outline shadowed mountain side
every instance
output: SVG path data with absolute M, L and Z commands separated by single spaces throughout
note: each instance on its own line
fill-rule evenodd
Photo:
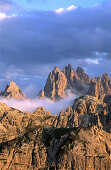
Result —
M 11 81 L 9 85 L 7 85 L 3 93 L 2 91 L 0 94 L 0 97 L 3 97 L 8 99 L 13 98 L 14 99 L 21 100 L 26 99 L 26 96 L 25 95 L 19 87 L 12 81 Z

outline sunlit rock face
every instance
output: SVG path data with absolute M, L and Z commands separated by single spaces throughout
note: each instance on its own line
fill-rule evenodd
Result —
M 12 81 L 11 81 L 9 85 L 7 85 L 3 93 L 2 91 L 0 94 L 0 97 L 5 97 L 3 98 L 9 99 L 13 98 L 14 99 L 21 100 L 26 99 L 26 96 L 25 95 L 19 87 Z
M 65 66 L 63 70 L 58 69 L 60 68 L 55 67 L 55 68 L 49 75 L 47 81 L 45 85 L 44 90 L 40 91 L 39 96 L 43 99 L 45 97 L 47 97 L 53 100 L 54 101 L 61 99 L 65 97 L 67 93 L 67 89 L 68 90 L 70 89 L 72 93 L 81 93 L 86 94 L 88 90 L 90 81 L 90 77 L 86 74 L 82 68 L 78 67 L 76 71 L 72 68 L 71 64 L 67 65 L 69 66 Z
M 70 63 L 69 65 L 64 67 L 63 72 L 65 75 L 67 79 L 67 87 L 70 88 L 74 86 L 74 82 L 72 81 L 74 81 L 74 77 L 77 79 L 75 80 L 80 80 L 80 78 L 79 78 L 77 73 L 76 72 L 72 67 Z
M 88 90 L 90 81 L 90 78 L 88 74 L 86 74 L 82 68 L 78 67 L 76 71 L 75 71 L 71 65 L 70 63 L 67 67 L 66 65 L 64 69 L 63 68 L 63 73 L 64 73 L 67 79 L 67 89 L 71 89 L 72 92 L 75 91 L 73 92 L 77 91 L 75 92 L 86 94 Z
M 89 94 L 93 96 L 95 96 L 99 99 L 103 100 L 107 95 L 111 95 L 111 80 L 106 72 L 105 74 L 103 74 L 102 78 L 100 77 L 96 77 L 92 78 L 89 88 Z
M 100 100 L 95 97 L 86 95 L 76 99 L 72 107 L 68 107 L 60 112 L 59 116 L 53 116 L 42 107 L 37 108 L 33 113 L 24 112 L 24 113 L 16 109 L 9 107 L 2 103 L 0 103 L 0 169 L 12 169 L 16 170 L 33 169 L 65 169 L 63 170 L 72 169 L 78 169 L 82 170 L 89 169 L 93 170 L 97 169 L 108 170 L 110 169 L 110 139 L 111 137 L 109 129 L 110 129 L 110 122 L 108 122 L 108 115 L 111 115 L 110 109 L 109 107 L 111 103 L 104 103 Z
M 44 88 L 44 93 L 46 97 L 50 98 L 55 101 L 57 98 L 60 99 L 65 97 L 65 93 L 64 92 L 66 88 L 67 84 L 67 80 L 65 76 L 59 68 L 55 67 L 53 71 L 49 74 L 46 84 Z

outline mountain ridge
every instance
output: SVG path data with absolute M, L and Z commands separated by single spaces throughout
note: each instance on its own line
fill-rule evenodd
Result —
M 108 95 L 111 95 L 111 80 L 108 75 L 107 73 L 104 73 L 102 77 L 93 77 L 91 80 L 90 77 L 81 67 L 77 67 L 76 72 L 71 65 L 72 64 L 68 64 L 68 66 L 65 66 L 62 71 L 57 67 L 54 68 L 49 74 L 43 90 L 40 91 L 38 95 L 41 99 L 48 98 L 54 101 L 59 101 L 57 100 L 64 99 L 67 95 L 67 91 L 69 90 L 72 92 L 70 93 L 78 94 L 78 96 L 85 95 L 89 95 L 97 97 L 97 98 L 102 100 L 106 99 Z M 11 81 L 9 85 L 7 85 L 4 91 L 0 93 L 0 97 L 4 97 L 4 98 L 8 99 L 12 98 L 18 100 L 23 100 L 27 98 L 26 96 L 18 86 L 12 81 Z
M 102 77 L 93 77 L 91 80 L 90 77 L 81 67 L 77 67 L 76 72 L 71 65 L 72 64 L 68 64 L 68 66 L 65 66 L 62 71 L 58 68 L 56 66 L 52 72 L 50 72 L 43 90 L 42 89 L 39 93 L 40 98 L 42 99 L 45 97 L 47 97 L 55 101 L 62 99 L 67 95 L 67 90 L 71 90 L 72 93 L 76 93 L 75 92 L 81 95 L 91 95 L 103 100 L 109 94 L 110 96 L 111 92 L 111 80 L 108 75 L 107 73 L 104 73 Z M 55 73 L 55 69 L 56 71 L 56 76 Z M 59 92 L 62 91 L 62 93 Z

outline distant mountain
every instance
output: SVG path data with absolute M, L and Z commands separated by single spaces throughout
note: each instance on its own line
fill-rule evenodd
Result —
M 12 81 L 11 81 L 9 85 L 7 85 L 4 91 L 0 93 L 0 97 L 3 97 L 9 99 L 11 98 L 15 99 L 20 100 L 26 99 L 26 96 L 25 95 L 19 87 Z
M 69 89 L 73 92 L 81 93 L 86 94 L 87 94 L 89 86 L 90 80 L 90 79 L 89 75 L 86 74 L 82 68 L 78 67 L 76 71 L 72 68 L 71 64 L 67 65 L 69 66 L 64 66 L 66 67 L 62 70 L 61 70 L 57 67 L 56 66 L 52 72 L 51 71 L 48 77 L 45 85 L 44 90 L 40 91 L 39 95 L 42 99 L 44 96 L 49 98 L 53 100 L 54 101 L 65 97 L 68 89 Z

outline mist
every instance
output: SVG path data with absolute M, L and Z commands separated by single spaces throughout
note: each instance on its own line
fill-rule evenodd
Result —
M 61 109 L 65 109 L 69 106 L 72 106 L 74 102 L 75 98 L 79 97 L 78 96 L 71 93 L 69 93 L 67 97 L 65 99 L 61 99 L 61 100 L 57 102 L 53 102 L 53 101 L 47 98 L 43 99 L 43 100 L 39 98 L 31 99 L 27 99 L 20 101 L 14 99 L 10 99 L 2 98 L 0 100 L 1 103 L 5 103 L 7 106 L 15 108 L 23 112 L 27 112 L 26 111 L 30 112 L 30 113 L 34 111 L 39 107 L 43 106 L 46 110 L 47 111 L 51 111 L 49 112 L 53 115 L 57 115 L 63 110 Z

